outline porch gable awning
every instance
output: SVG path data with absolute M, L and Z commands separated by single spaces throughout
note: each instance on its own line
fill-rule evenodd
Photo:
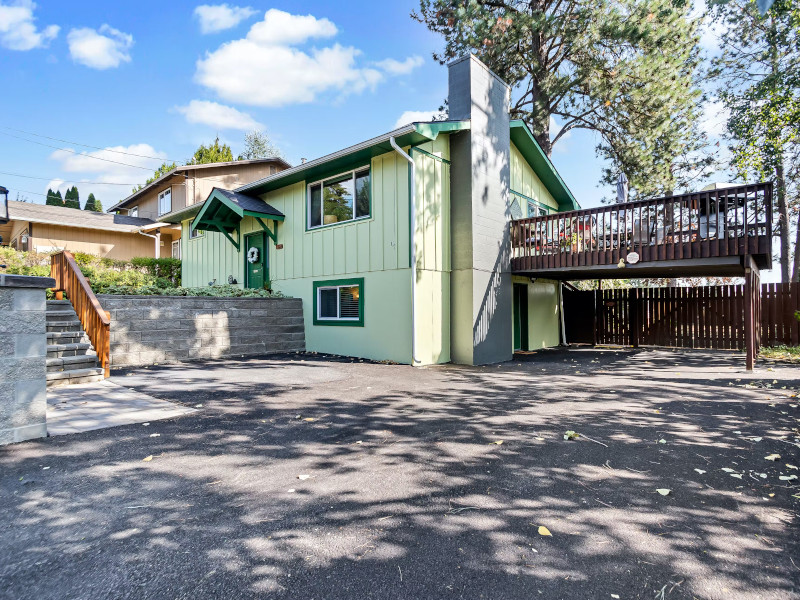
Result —
M 240 247 L 239 238 L 240 221 L 247 216 L 254 217 L 270 238 L 277 244 L 277 222 L 284 220 L 285 215 L 261 199 L 243 194 L 214 187 L 209 195 L 202 208 L 192 221 L 190 225 L 190 232 L 197 230 L 208 231 L 216 231 L 222 233 L 238 251 Z M 269 228 L 265 221 L 274 221 L 273 229 Z M 233 233 L 237 234 L 234 240 Z

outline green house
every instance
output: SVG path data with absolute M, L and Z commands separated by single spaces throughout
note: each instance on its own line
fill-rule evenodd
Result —
M 449 121 L 414 123 L 230 191 L 214 189 L 206 201 L 182 213 L 183 283 L 189 286 L 204 286 L 213 281 L 257 288 L 268 285 L 286 295 L 303 299 L 307 350 L 420 365 L 450 362 L 480 364 L 510 360 L 515 349 L 535 349 L 559 344 L 559 283 L 513 276 L 510 270 L 510 220 L 578 208 L 575 199 L 524 123 L 509 119 L 509 87 L 479 61 L 470 55 L 449 64 Z

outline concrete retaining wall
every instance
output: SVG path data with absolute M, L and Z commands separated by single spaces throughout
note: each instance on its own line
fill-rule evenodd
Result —
M 111 367 L 136 366 L 200 359 L 267 354 L 280 352 L 301 351 L 306 348 L 301 298 L 232 298 L 98 295 L 102 307 L 111 314 Z
M 47 348 L 46 325 L 46 288 L 54 287 L 55 281 L 48 277 L 35 277 L 1 274 L 0 280 L 0 372 L 0 445 L 46 436 L 46 358 Z

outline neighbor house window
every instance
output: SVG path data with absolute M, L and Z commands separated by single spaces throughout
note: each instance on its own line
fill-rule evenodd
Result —
M 314 325 L 340 325 L 363 326 L 364 322 L 364 281 L 362 277 L 354 279 L 314 282 Z
M 159 216 L 167 213 L 171 212 L 172 208 L 171 197 L 171 188 L 168 188 L 159 194 L 158 199 Z
M 308 229 L 370 217 L 370 169 L 366 167 L 310 184 L 308 188 Z
M 128 216 L 134 217 L 138 217 L 138 205 L 137 207 L 133 207 L 129 209 L 128 214 Z
M 181 245 L 180 247 L 181 239 L 172 242 L 172 258 L 179 259 L 181 258 Z
M 196 239 L 203 236 L 205 231 L 196 229 L 192 230 L 190 225 L 190 239 Z

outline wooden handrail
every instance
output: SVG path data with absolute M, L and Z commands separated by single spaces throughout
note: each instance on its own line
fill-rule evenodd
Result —
M 511 225 L 512 257 L 512 271 L 539 271 L 599 265 L 612 265 L 625 261 L 634 251 L 642 262 L 664 261 L 668 260 L 750 255 L 771 255 L 772 219 L 772 183 L 760 183 L 565 212 L 514 220 Z
M 96 352 L 104 372 L 104 377 L 110 377 L 110 314 L 103 309 L 71 253 L 65 250 L 51 256 L 51 276 L 56 282 L 55 291 L 62 291 L 66 293 L 77 314 L 83 329 L 87 334 Z

